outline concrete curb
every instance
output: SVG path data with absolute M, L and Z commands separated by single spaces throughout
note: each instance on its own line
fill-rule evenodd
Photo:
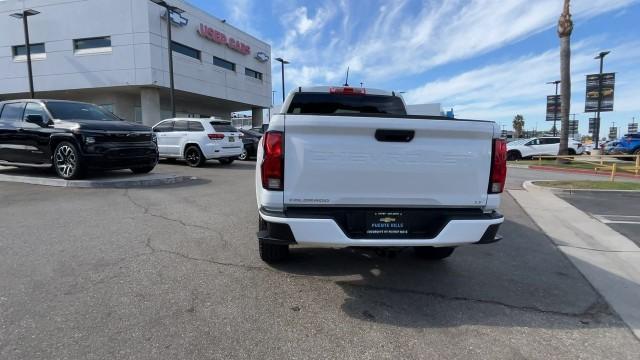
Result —
M 510 164 L 508 164 L 507 167 L 510 168 L 524 169 L 528 169 L 529 167 L 529 165 Z
M 606 300 L 612 308 L 629 327 L 634 335 L 640 340 L 640 278 L 640 248 L 627 238 L 596 219 L 569 204 L 555 195 L 552 190 L 540 187 L 527 182 L 524 190 L 509 190 L 508 192 L 540 228 Z
M 140 176 L 115 179 L 85 180 L 72 180 L 70 181 L 56 178 L 25 176 L 0 174 L 0 182 L 7 182 L 46 186 L 72 188 L 117 188 L 140 187 L 144 187 L 168 185 L 181 183 L 197 179 L 196 177 L 188 176 L 181 176 L 173 174 L 152 174 Z
M 596 172 L 592 170 L 582 169 L 571 169 L 551 167 L 545 166 L 533 165 L 529 165 L 528 168 L 532 170 L 555 172 L 586 175 L 597 176 L 610 177 L 611 173 L 600 172 Z M 615 177 L 634 179 L 640 179 L 640 176 L 618 172 Z
M 640 192 L 640 190 L 619 190 L 597 189 L 569 189 L 552 187 L 548 187 L 540 186 L 533 183 L 536 182 L 551 182 L 557 180 L 532 180 L 523 182 L 523 188 L 527 190 L 531 189 L 542 190 L 549 190 L 561 192 L 619 192 L 623 192 L 636 193 Z

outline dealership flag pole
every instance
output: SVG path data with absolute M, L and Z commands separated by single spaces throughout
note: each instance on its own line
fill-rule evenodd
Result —
M 18 19 L 22 19 L 24 29 L 25 45 L 27 61 L 28 75 L 30 98 L 35 98 L 33 80 L 32 64 L 30 44 L 28 25 L 28 17 L 41 13 L 32 9 L 27 9 L 20 13 L 15 13 L 10 15 L 10 16 Z
M 28 71 L 29 82 L 30 96 L 33 99 L 35 96 L 34 92 L 33 77 L 32 66 L 31 53 L 29 36 L 28 25 L 28 16 L 23 16 L 23 21 L 25 41 L 26 53 L 27 57 Z
M 168 52 L 168 59 L 170 82 L 170 100 L 171 106 L 172 118 L 176 117 L 175 97 L 174 74 L 173 60 L 172 37 L 172 13 L 182 14 L 186 11 L 178 7 L 170 5 L 163 0 L 149 0 L 156 4 L 165 8 L 167 16 L 167 30 Z
M 600 118 L 602 99 L 602 88 L 603 66 L 603 61 L 605 56 L 611 52 L 607 51 L 606 52 L 602 52 L 597 56 L 593 59 L 600 59 L 600 69 L 598 83 L 598 100 L 596 120 L 595 131 L 595 149 L 598 149 L 599 138 L 600 134 Z
M 283 103 L 284 105 L 285 97 L 285 83 L 284 66 L 285 64 L 289 64 L 289 62 L 279 57 L 280 58 L 276 58 L 275 60 L 281 63 L 281 67 L 282 83 L 282 97 Z
M 174 72 L 173 63 L 172 36 L 171 15 L 172 9 L 167 7 L 167 26 L 168 48 L 169 69 L 170 77 L 170 99 L 172 115 L 172 119 L 176 117 L 175 99 Z

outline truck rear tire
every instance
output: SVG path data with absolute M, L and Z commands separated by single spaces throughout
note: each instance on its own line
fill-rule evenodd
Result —
M 429 260 L 441 260 L 450 256 L 451 256 L 455 249 L 455 247 L 414 247 L 414 251 L 417 257 L 422 259 Z
M 281 262 L 288 258 L 289 252 L 289 246 L 287 245 L 275 244 L 259 240 L 259 250 L 260 258 L 265 262 L 270 264 L 275 263 Z

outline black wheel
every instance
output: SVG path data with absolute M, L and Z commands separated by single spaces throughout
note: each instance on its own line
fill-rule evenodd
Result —
M 84 164 L 76 146 L 70 142 L 63 141 L 56 146 L 53 156 L 53 166 L 58 176 L 66 180 L 79 179 L 84 175 L 85 171 Z
M 264 262 L 269 263 L 276 263 L 284 261 L 288 257 L 289 253 L 289 245 L 274 244 L 259 240 L 259 251 L 260 257 Z
M 440 260 L 451 256 L 455 249 L 454 247 L 414 247 L 414 251 L 417 257 L 428 260 Z
M 573 149 L 569 148 L 568 151 L 568 155 L 570 156 L 574 156 L 576 155 L 576 151 Z
M 260 257 L 264 262 L 269 263 L 276 263 L 284 261 L 288 257 L 289 253 L 289 246 L 287 245 L 274 244 L 259 240 L 259 251 Z M 259 231 L 267 230 L 267 223 L 259 216 L 258 223 L 259 221 Z
M 522 160 L 521 154 L 517 151 L 511 151 L 507 153 L 507 160 L 510 161 Z
M 242 161 L 245 161 L 249 159 L 249 157 L 248 153 L 246 149 L 244 149 L 238 158 L 238 159 Z
M 133 168 L 129 169 L 135 174 L 145 174 L 150 172 L 156 167 L 154 166 L 147 166 L 145 167 L 141 167 Z
M 228 165 L 233 163 L 235 159 L 229 158 L 222 158 L 217 160 L 224 165 Z
M 191 167 L 200 167 L 205 164 L 206 160 L 200 149 L 196 146 L 188 146 L 185 151 L 185 159 L 187 163 Z

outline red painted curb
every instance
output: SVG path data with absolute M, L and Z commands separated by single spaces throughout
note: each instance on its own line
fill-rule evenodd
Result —
M 604 176 L 609 177 L 611 176 L 610 172 L 596 172 L 592 170 L 582 169 L 570 169 L 553 167 L 545 166 L 533 165 L 529 165 L 529 169 L 536 170 L 549 171 L 569 173 L 585 174 L 589 175 Z M 617 172 L 615 177 L 622 177 L 636 179 L 640 179 L 640 177 L 632 174 Z

